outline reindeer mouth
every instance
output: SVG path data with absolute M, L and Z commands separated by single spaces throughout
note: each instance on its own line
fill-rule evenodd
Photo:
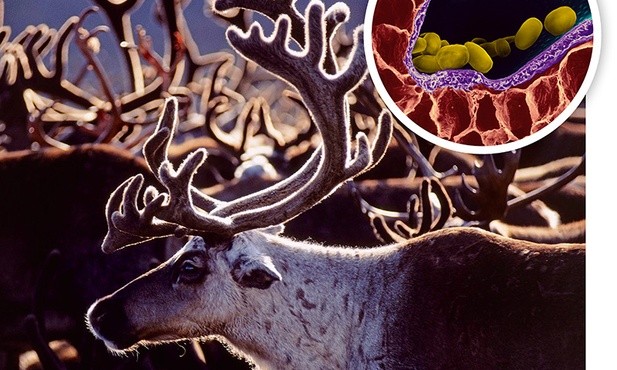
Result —
M 107 348 L 112 352 L 120 355 L 128 353 L 138 349 L 139 347 L 154 343 L 168 342 L 178 340 L 183 338 L 176 334 L 157 330 L 146 329 L 142 330 L 129 329 L 128 327 L 114 326 L 112 331 L 109 327 L 99 327 L 100 321 L 107 315 L 101 315 L 94 320 L 88 319 L 87 323 L 89 330 L 93 333 L 95 337 L 103 341 Z
M 176 334 L 164 333 L 149 333 L 140 335 L 140 343 L 144 344 L 151 343 L 158 343 L 163 342 L 176 341 L 184 338 Z
M 147 347 L 150 345 L 176 341 L 184 338 L 182 338 L 176 335 L 167 333 L 161 333 L 155 334 L 153 333 L 145 335 L 144 334 L 138 335 L 130 334 L 122 338 L 107 339 L 99 335 L 95 332 L 96 337 L 102 340 L 111 353 L 122 355 L 135 351 L 142 347 Z
M 132 351 L 136 349 L 140 346 L 139 342 L 131 341 L 118 341 L 117 339 L 113 341 L 103 338 L 97 337 L 102 340 L 107 348 L 108 348 L 110 352 L 117 354 L 125 354 Z
M 159 344 L 173 342 L 183 339 L 175 335 L 167 334 L 163 334 L 159 335 L 155 335 L 142 338 L 138 340 L 126 341 L 109 341 L 103 338 L 101 338 L 111 353 L 119 355 L 125 355 L 129 353 L 134 352 L 138 350 L 143 347 L 148 347 L 153 344 Z

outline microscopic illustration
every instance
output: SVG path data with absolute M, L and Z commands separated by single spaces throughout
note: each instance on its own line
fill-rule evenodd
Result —
M 586 0 L 534 1 L 438 0 L 376 0 L 369 3 L 367 11 L 367 57 L 372 77 L 386 103 L 402 122 L 429 141 L 456 150 L 475 153 L 494 153 L 523 147 L 547 135 L 568 117 L 581 101 L 593 77 L 599 51 L 599 30 L 595 5 Z

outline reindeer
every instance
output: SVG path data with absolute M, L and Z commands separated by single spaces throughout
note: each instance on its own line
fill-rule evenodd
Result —
M 128 179 L 111 194 L 106 207 L 108 231 L 101 248 L 110 252 L 159 237 L 191 235 L 192 239 L 168 261 L 93 304 L 86 315 L 92 333 L 118 354 L 140 349 L 141 345 L 217 335 L 251 358 L 259 368 L 359 369 L 472 368 L 582 368 L 584 364 L 584 244 L 542 245 L 510 239 L 472 228 L 443 229 L 397 244 L 365 249 L 316 245 L 283 237 L 280 225 L 313 206 L 347 180 L 367 171 L 383 156 L 392 132 L 392 119 L 386 111 L 380 114 L 372 143 L 361 133 L 354 144 L 349 136 L 348 95 L 366 75 L 359 30 L 355 32 L 355 50 L 346 67 L 335 75 L 326 74 L 321 66 L 326 49 L 325 19 L 345 9 L 335 5 L 326 12 L 322 4 L 314 1 L 307 7 L 304 52 L 289 51 L 290 19 L 286 14 L 277 19 L 273 36 L 265 39 L 258 24 L 245 33 L 233 27 L 227 32 L 228 41 L 240 52 L 287 81 L 300 92 L 323 141 L 297 173 L 266 189 L 229 201 L 219 201 L 193 187 L 192 177 L 206 159 L 205 149 L 194 150 L 176 170 L 166 156 L 177 125 L 177 103 L 169 98 L 154 133 L 143 146 L 144 157 L 160 185 L 147 187 L 140 198 L 144 181 L 141 174 Z

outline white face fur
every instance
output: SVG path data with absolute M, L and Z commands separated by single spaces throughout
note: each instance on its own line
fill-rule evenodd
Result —
M 201 237 L 194 237 L 179 251 L 165 263 L 131 282 L 116 292 L 96 302 L 88 311 L 88 321 L 93 333 L 112 349 L 121 351 L 134 348 L 140 341 L 153 342 L 220 334 L 223 327 L 235 317 L 241 317 L 248 304 L 243 291 L 250 289 L 268 289 L 272 283 L 282 279 L 269 256 L 261 254 L 259 245 L 265 241 L 262 231 L 249 231 L 237 235 L 231 240 L 208 243 Z

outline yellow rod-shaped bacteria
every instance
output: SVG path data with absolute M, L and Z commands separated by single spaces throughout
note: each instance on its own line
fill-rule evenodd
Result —
M 425 51 L 426 54 L 435 55 L 436 55 L 439 50 L 441 47 L 441 39 L 439 35 L 433 32 L 429 32 L 424 35 L 424 39 L 426 40 L 427 44 Z
M 495 42 L 486 42 L 479 45 L 480 46 L 484 49 L 491 58 L 494 57 L 496 57 L 498 55 Z
M 486 73 L 492 69 L 493 61 L 488 52 L 484 48 L 477 44 L 473 42 L 466 42 L 464 46 L 467 50 L 469 55 L 469 65 L 477 71 L 482 73 Z
M 521 50 L 525 50 L 532 46 L 537 40 L 541 33 L 543 29 L 543 23 L 537 18 L 533 17 L 526 20 L 521 26 L 515 35 L 515 46 Z
M 548 32 L 554 36 L 558 36 L 563 34 L 573 27 L 576 22 L 577 18 L 576 12 L 571 8 L 567 6 L 562 6 L 555 9 L 549 13 L 546 17 L 544 21 L 544 26 Z
M 414 66 L 421 72 L 430 74 L 439 71 L 440 69 L 436 56 L 432 55 L 421 55 L 412 59 Z
M 417 39 L 412 50 L 412 55 L 421 53 L 425 51 L 427 44 L 426 40 L 425 39 L 420 37 L 420 38 Z
M 439 66 L 442 70 L 447 69 L 459 69 L 466 65 L 469 61 L 469 53 L 467 49 L 464 45 L 456 44 L 448 45 L 442 47 L 436 55 Z
M 495 45 L 495 49 L 498 57 L 506 57 L 511 54 L 511 49 L 510 45 L 506 39 L 505 38 L 501 38 L 494 41 Z

